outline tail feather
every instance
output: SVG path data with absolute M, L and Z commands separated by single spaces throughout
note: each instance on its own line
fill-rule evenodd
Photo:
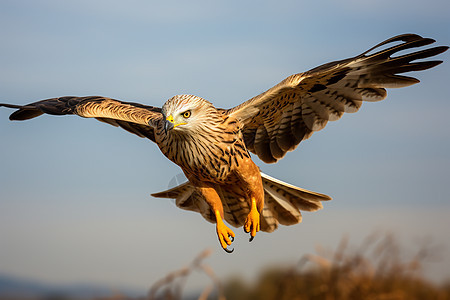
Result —
M 321 202 L 333 199 L 326 195 L 300 188 L 281 181 L 261 173 L 263 184 L 265 201 L 263 210 L 261 214 L 261 230 L 267 232 L 271 232 L 278 228 L 278 224 L 285 225 L 291 225 L 299 223 L 303 220 L 300 210 L 307 211 L 315 211 L 323 207 Z M 153 197 L 175 199 L 177 207 L 188 210 L 198 212 L 208 221 L 212 223 L 216 223 L 214 214 L 204 198 L 189 181 L 178 186 L 162 192 L 152 194 Z M 245 221 L 245 214 L 228 211 L 228 205 L 224 205 L 225 220 L 232 225 L 236 227 L 242 226 Z M 222 193 L 225 200 L 236 196 L 232 193 L 222 189 Z M 248 207 L 243 207 L 242 210 L 248 210 Z
M 164 198 L 175 199 L 176 206 L 183 209 L 192 211 L 200 213 L 206 220 L 212 223 L 215 223 L 215 217 L 211 209 L 203 197 L 197 192 L 195 187 L 189 182 L 186 182 L 182 184 L 170 189 L 160 192 L 151 194 L 151 196 L 158 198 Z
M 261 174 L 265 191 L 269 189 L 273 190 L 277 195 L 281 195 L 288 199 L 288 201 L 295 205 L 298 209 L 306 211 L 315 211 L 319 209 L 323 208 L 321 201 L 331 200 L 332 198 L 326 195 L 297 187 L 274 178 L 266 174 L 262 173 Z
M 301 210 L 306 211 L 315 211 L 323 208 L 321 201 L 331 200 L 332 198 L 326 195 L 297 187 L 274 178 L 266 174 L 261 173 L 265 195 L 265 207 L 272 213 L 268 214 L 266 209 L 263 210 L 262 217 L 266 219 L 267 226 L 266 230 L 262 229 L 263 231 L 272 232 L 278 227 L 278 224 L 285 225 L 293 225 L 301 222 L 302 220 Z
M 276 192 L 269 187 L 264 187 L 265 195 L 265 205 L 271 213 L 273 217 L 267 220 L 268 225 L 274 229 L 269 229 L 272 231 L 278 227 L 278 223 L 285 225 L 291 225 L 296 224 L 301 222 L 302 218 L 301 212 L 290 202 L 288 198 Z M 265 212 L 267 211 L 263 211 L 263 217 L 266 218 Z

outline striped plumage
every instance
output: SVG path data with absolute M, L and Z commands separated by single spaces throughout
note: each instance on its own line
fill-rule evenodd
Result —
M 405 34 L 388 39 L 356 57 L 322 65 L 307 72 L 290 76 L 269 90 L 231 109 L 219 109 L 200 97 L 189 95 L 178 95 L 168 100 L 161 108 L 96 96 L 82 97 L 63 97 L 44 100 L 26 105 L 0 104 L 7 107 L 19 109 L 9 116 L 11 120 L 28 120 L 44 113 L 56 115 L 74 114 L 83 117 L 92 117 L 154 141 L 169 159 L 180 166 L 188 179 L 187 183 L 153 195 L 157 197 L 175 198 L 177 207 L 199 212 L 206 220 L 215 223 L 219 240 L 225 251 L 235 235 L 224 223 L 222 219 L 236 227 L 244 226 L 244 230 L 253 238 L 258 230 L 270 232 L 276 229 L 279 224 L 290 225 L 301 222 L 301 210 L 312 211 L 322 208 L 321 201 L 332 199 L 325 195 L 305 190 L 285 183 L 261 173 L 250 157 L 249 152 L 254 152 L 264 162 L 273 163 L 297 147 L 300 142 L 310 137 L 313 132 L 323 129 L 328 121 L 338 120 L 345 112 L 357 112 L 363 101 L 379 101 L 386 97 L 386 88 L 402 87 L 418 83 L 417 79 L 398 74 L 432 68 L 443 61 L 415 61 L 437 55 L 447 50 L 447 46 L 433 47 L 394 56 L 397 52 L 431 44 L 434 40 L 413 34 Z
M 388 39 L 365 52 L 355 57 L 322 65 L 304 73 L 296 74 L 288 77 L 277 85 L 265 92 L 227 111 L 228 114 L 233 115 L 244 120 L 245 125 L 243 129 L 245 141 L 248 149 L 256 154 L 265 162 L 272 163 L 283 157 L 287 151 L 292 151 L 301 141 L 309 138 L 313 132 L 323 129 L 328 121 L 338 120 L 345 112 L 352 113 L 358 111 L 364 101 L 380 101 L 386 97 L 386 88 L 396 88 L 408 86 L 419 82 L 418 79 L 398 74 L 407 72 L 424 70 L 439 65 L 443 61 L 429 61 L 413 62 L 413 61 L 437 55 L 447 50 L 446 46 L 435 47 L 402 55 L 394 56 L 397 52 L 427 45 L 436 42 L 432 39 L 412 34 L 405 34 Z M 370 55 L 366 55 L 388 44 L 398 42 L 393 46 Z
M 190 95 L 178 95 L 168 100 L 164 105 L 162 109 L 163 116 L 175 115 L 177 111 L 183 111 L 190 110 L 192 115 L 186 124 L 177 128 L 178 130 L 167 132 L 162 123 L 155 132 L 155 139 L 163 154 L 182 168 L 186 175 L 199 177 L 204 181 L 219 183 L 224 182 L 231 171 L 237 167 L 240 159 L 246 158 L 250 158 L 243 140 L 239 122 L 235 118 L 231 118 L 215 108 L 211 103 L 199 97 Z

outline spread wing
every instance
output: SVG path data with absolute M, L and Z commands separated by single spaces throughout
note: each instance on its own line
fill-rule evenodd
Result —
M 225 112 L 236 117 L 242 121 L 244 138 L 247 148 L 266 163 L 272 163 L 282 158 L 289 151 L 293 151 L 301 141 L 309 138 L 313 132 L 323 129 L 328 121 L 338 120 L 345 112 L 352 113 L 358 111 L 363 101 L 379 101 L 386 97 L 386 88 L 396 88 L 408 86 L 420 82 L 415 78 L 399 75 L 406 72 L 426 70 L 439 64 L 443 61 L 413 61 L 434 56 L 448 50 L 446 46 L 430 48 L 393 57 L 392 55 L 400 51 L 432 44 L 435 40 L 412 34 L 406 34 L 394 37 L 383 42 L 356 57 L 339 61 L 328 63 L 306 72 L 290 76 L 269 90 Z M 380 50 L 381 46 L 395 42 L 391 47 Z M 374 51 L 378 52 L 367 54 Z
M 0 104 L 2 106 L 19 109 L 10 115 L 10 120 L 27 120 L 41 115 L 45 113 L 53 115 L 66 115 L 71 114 L 89 118 L 95 118 L 100 121 L 110 124 L 117 127 L 118 126 L 141 137 L 149 138 L 150 140 L 155 141 L 154 130 L 162 116 L 161 109 L 156 107 L 129 102 L 125 102 L 98 96 L 76 97 L 70 96 L 62 97 L 43 100 L 23 106 L 8 104 Z

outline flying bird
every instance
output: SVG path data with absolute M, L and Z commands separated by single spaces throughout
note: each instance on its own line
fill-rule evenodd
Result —
M 207 220 L 216 224 L 216 231 L 221 247 L 228 252 L 236 234 L 224 223 L 237 227 L 243 227 L 252 240 L 258 231 L 272 232 L 280 225 L 293 225 L 302 221 L 301 211 L 314 211 L 322 208 L 322 201 L 331 200 L 329 196 L 300 188 L 281 181 L 262 173 L 251 158 L 250 152 L 256 155 L 265 163 L 275 163 L 297 147 L 301 141 L 308 139 L 313 133 L 324 128 L 328 122 L 340 119 L 344 112 L 352 113 L 358 111 L 364 101 L 375 102 L 386 98 L 386 88 L 397 88 L 419 83 L 418 79 L 398 74 L 429 69 L 441 63 L 437 60 L 416 61 L 437 55 L 447 50 L 447 46 L 430 47 L 394 56 L 398 52 L 432 44 L 435 40 L 412 34 L 404 34 L 389 39 L 355 57 L 325 64 L 303 73 L 291 75 L 265 92 L 235 107 L 228 109 L 215 108 L 209 101 L 195 95 L 177 95 L 166 101 L 162 108 L 97 96 L 74 97 L 70 96 L 47 99 L 25 105 L 0 104 L 17 110 L 10 115 L 10 120 L 28 120 L 44 114 L 59 115 L 76 115 L 87 118 L 94 118 L 155 142 L 165 156 L 180 167 L 189 181 L 185 183 L 152 196 L 176 199 L 176 205 L 181 208 L 198 212 Z

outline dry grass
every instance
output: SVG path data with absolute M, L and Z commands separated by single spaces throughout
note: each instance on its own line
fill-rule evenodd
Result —
M 190 265 L 167 275 L 152 286 L 148 294 L 148 300 L 160 300 L 158 299 L 171 300 L 182 299 L 182 293 L 187 277 L 194 271 L 200 271 L 207 275 L 211 280 L 212 284 L 206 287 L 202 292 L 198 298 L 200 300 L 206 300 L 215 287 L 216 296 L 214 298 L 221 300 L 225 300 L 224 291 L 220 281 L 216 276 L 212 268 L 202 261 L 211 254 L 212 250 L 205 250 L 196 257 Z
M 435 257 L 436 249 L 431 243 L 427 242 L 414 254 L 410 258 L 406 258 L 393 236 L 388 234 L 372 234 L 364 240 L 362 244 L 355 248 L 350 247 L 347 238 L 343 238 L 337 248 L 333 250 L 318 248 L 317 253 L 304 256 L 293 267 L 281 269 L 270 269 L 263 273 L 255 284 L 249 285 L 244 280 L 237 278 L 228 279 L 223 287 L 208 265 L 202 262 L 208 256 L 210 252 L 203 252 L 187 267 L 168 275 L 153 285 L 150 291 L 148 299 L 187 299 L 182 297 L 182 288 L 186 278 L 192 271 L 197 270 L 202 271 L 211 278 L 212 285 L 208 286 L 197 299 L 213 299 L 246 300 L 250 299 L 268 300 L 323 299 L 327 300 L 368 299 L 372 300 L 435 299 L 439 300 L 450 299 L 450 285 L 439 287 L 427 281 L 423 276 L 423 264 L 427 259 Z
M 422 275 L 422 265 L 425 260 L 433 256 L 434 249 L 427 246 L 422 247 L 411 259 L 404 259 L 399 247 L 391 235 L 382 236 L 372 235 L 354 250 L 350 249 L 347 238 L 342 239 L 337 249 L 333 251 L 317 250 L 317 254 L 304 256 L 296 265 L 288 269 L 271 269 L 262 274 L 257 283 L 253 286 L 244 285 L 241 280 L 235 279 L 228 282 L 225 287 L 227 299 L 237 300 L 246 299 L 258 299 L 262 300 L 275 299 L 324 299 L 328 300 L 361 299 L 382 300 L 393 299 L 397 300 L 406 299 L 450 299 L 450 286 L 439 287 L 428 282 Z
M 338 246 L 333 250 L 318 248 L 315 254 L 306 255 L 295 264 L 288 268 L 269 269 L 261 274 L 256 283 L 251 285 L 239 278 L 232 278 L 222 283 L 204 261 L 211 253 L 210 249 L 203 251 L 187 266 L 171 273 L 154 283 L 146 297 L 138 298 L 132 300 L 166 300 L 193 299 L 246 300 L 250 299 L 261 300 L 289 300 L 304 299 L 345 300 L 350 299 L 361 300 L 368 299 L 373 300 L 434 299 L 441 300 L 450 299 L 450 283 L 445 286 L 438 286 L 427 281 L 422 275 L 423 264 L 427 259 L 435 257 L 436 248 L 429 242 L 425 243 L 416 253 L 407 258 L 392 235 L 381 235 L 373 234 L 357 247 L 350 247 L 347 238 L 343 238 Z M 196 296 L 188 296 L 183 293 L 187 278 L 194 272 L 204 273 L 211 282 Z M 132 299 L 121 295 L 96 300 L 119 300 Z M 45 298 L 45 300 L 67 300 L 68 298 Z

